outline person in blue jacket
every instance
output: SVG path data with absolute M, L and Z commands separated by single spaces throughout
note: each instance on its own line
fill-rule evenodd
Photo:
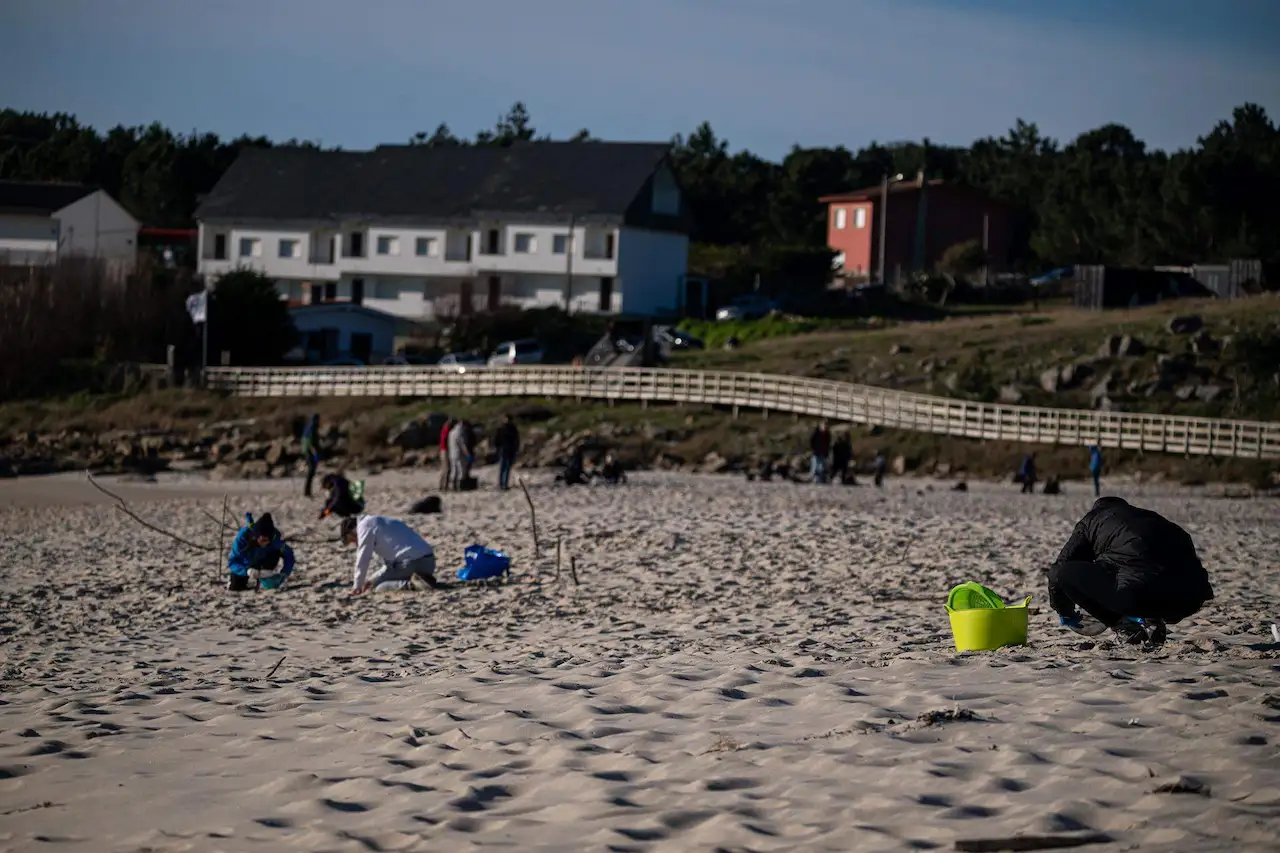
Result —
M 1093 482 L 1095 493 L 1095 498 L 1100 497 L 1100 476 L 1103 466 L 1103 460 L 1100 448 L 1096 445 L 1090 446 L 1090 454 L 1089 469 Z
M 233 542 L 227 561 L 229 575 L 228 591 L 242 591 L 248 589 L 250 571 L 257 571 L 262 585 L 269 589 L 276 589 L 282 586 L 294 569 L 295 561 L 292 549 L 286 544 L 275 526 L 271 514 L 266 512 L 260 519 L 254 521 L 251 515 L 246 515 L 247 525 L 239 530 Z

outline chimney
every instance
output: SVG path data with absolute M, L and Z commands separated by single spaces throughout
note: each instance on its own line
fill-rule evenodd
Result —
M 916 179 L 916 184 L 918 188 L 923 188 L 925 185 L 925 169 L 920 169 L 917 174 Z

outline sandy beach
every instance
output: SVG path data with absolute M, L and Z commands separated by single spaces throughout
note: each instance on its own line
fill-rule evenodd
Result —
M 446 572 L 462 565 L 463 547 L 480 542 L 512 552 L 516 583 L 349 599 L 351 552 L 325 542 L 298 544 L 299 570 L 282 593 L 225 593 L 214 523 L 226 492 L 236 513 L 270 510 L 287 536 L 320 541 L 335 534 L 293 480 L 222 484 L 166 475 L 157 484 L 105 482 L 147 520 L 212 550 L 196 551 L 142 529 L 78 476 L 0 482 L 0 848 L 16 851 L 456 851 L 473 849 L 643 851 L 893 851 L 954 849 L 957 841 L 1029 834 L 1108 835 L 1083 851 L 1274 851 L 1280 834 L 1280 649 L 1268 627 L 1280 617 L 1280 502 L 1215 500 L 1176 488 L 1113 484 L 1114 493 L 1170 516 L 1194 535 L 1218 596 L 1153 655 L 1063 631 L 1045 601 L 1044 571 L 1093 497 L 1076 484 L 1064 496 L 1018 495 L 1014 486 L 891 481 L 884 490 L 746 482 L 740 478 L 638 473 L 627 487 L 556 489 L 545 472 L 528 476 L 544 552 L 535 557 L 524 495 L 489 491 L 447 497 L 444 515 L 415 517 Z M 942 603 L 953 584 L 979 580 L 1012 601 L 1034 595 L 1029 645 L 983 654 L 956 654 Z M 368 479 L 369 510 L 394 515 L 434 487 L 435 472 L 384 474 Z M 565 564 L 555 581 L 555 541 L 561 540 Z

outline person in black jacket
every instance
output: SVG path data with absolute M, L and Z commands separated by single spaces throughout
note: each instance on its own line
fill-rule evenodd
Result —
M 519 450 L 520 441 L 518 431 L 510 415 L 506 415 L 495 434 L 494 445 L 498 455 L 499 469 L 499 488 L 504 491 L 508 489 L 511 470 Z
M 812 455 L 812 478 L 814 482 L 821 483 L 827 482 L 827 473 L 828 459 L 831 447 L 831 437 L 827 422 L 821 421 L 812 433 L 810 443 Z
M 1114 632 L 1123 643 L 1158 647 L 1166 640 L 1166 623 L 1177 623 L 1198 611 L 1214 594 L 1191 537 L 1184 529 L 1152 511 L 1138 508 L 1117 497 L 1101 497 L 1077 525 L 1048 574 L 1049 601 L 1065 626 L 1081 630 L 1080 609 Z
M 343 474 L 326 474 L 321 481 L 322 487 L 327 493 L 327 499 L 319 514 L 319 518 L 323 519 L 330 515 L 334 515 L 344 518 L 362 513 L 364 509 L 363 502 L 356 499 L 352 494 L 351 483 Z
M 849 469 L 853 454 L 851 439 L 848 432 L 841 432 L 832 444 L 831 451 L 832 462 L 831 469 L 831 481 L 841 484 L 847 482 Z

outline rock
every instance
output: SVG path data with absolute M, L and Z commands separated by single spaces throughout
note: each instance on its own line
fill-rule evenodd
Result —
M 1089 391 L 1091 403 L 1095 409 L 1100 408 L 1099 402 L 1107 397 L 1112 389 L 1114 378 L 1113 374 L 1108 371 Z
M 730 469 L 731 463 L 717 453 L 711 452 L 703 458 L 697 470 L 702 473 L 722 473 Z
M 1042 371 L 1039 377 L 1039 383 L 1042 389 L 1049 393 L 1055 393 L 1058 391 L 1061 378 L 1061 373 L 1059 368 L 1055 367 Z
M 730 336 L 724 343 L 723 348 L 727 351 L 735 350 L 740 347 L 740 340 L 735 336 Z
M 440 433 L 438 428 L 432 436 L 432 432 L 424 421 L 415 420 L 406 422 L 392 432 L 388 437 L 388 443 L 403 450 L 419 450 L 438 445 Z
M 1133 357 L 1141 355 L 1146 352 L 1147 346 L 1140 340 L 1130 335 L 1112 335 L 1102 344 L 1097 353 L 1098 358 L 1125 357 Z
M 1188 401 L 1196 394 L 1197 386 L 1188 384 L 1177 387 L 1174 392 L 1177 399 L 1184 402 Z
M 216 465 L 209 473 L 209 479 L 213 481 L 220 481 L 240 479 L 240 465 L 233 462 L 229 462 Z
M 1022 391 L 1017 385 L 1009 384 L 1002 386 L 999 390 L 999 401 L 1008 404 L 1018 404 L 1023 400 L 1024 396 Z
M 898 476 L 903 476 L 906 472 L 906 460 L 904 455 L 898 455 L 893 458 L 891 465 L 891 469 L 892 473 Z
M 959 386 L 959 375 L 955 372 L 950 372 L 943 377 L 941 381 L 943 385 L 948 391 L 955 392 Z
M 1171 318 L 1167 325 L 1167 330 L 1173 334 L 1192 334 L 1203 328 L 1203 319 L 1198 315 L 1185 315 Z
M 1207 332 L 1201 331 L 1191 341 L 1192 352 L 1198 355 L 1217 355 L 1221 350 L 1221 344 L 1210 336 Z
M 247 479 L 259 479 L 268 477 L 270 472 L 270 467 L 264 459 L 253 459 L 242 464 L 240 471 L 241 477 Z
M 947 477 L 951 474 L 952 466 L 948 463 L 938 463 L 934 465 L 933 472 L 934 476 L 941 478 Z
M 269 447 L 263 460 L 271 467 L 283 466 L 288 460 L 287 450 L 285 446 L 282 442 L 274 442 Z
M 1202 402 L 1209 403 L 1215 400 L 1225 389 L 1219 385 L 1207 384 L 1196 387 L 1194 392 L 1196 397 Z
M 534 404 L 523 404 L 512 409 L 508 412 L 514 420 L 524 423 L 536 423 L 548 421 L 554 417 L 554 412 L 546 406 Z
M 904 344 L 894 344 L 890 349 L 889 354 L 894 356 L 909 353 L 912 351 L 911 347 Z

